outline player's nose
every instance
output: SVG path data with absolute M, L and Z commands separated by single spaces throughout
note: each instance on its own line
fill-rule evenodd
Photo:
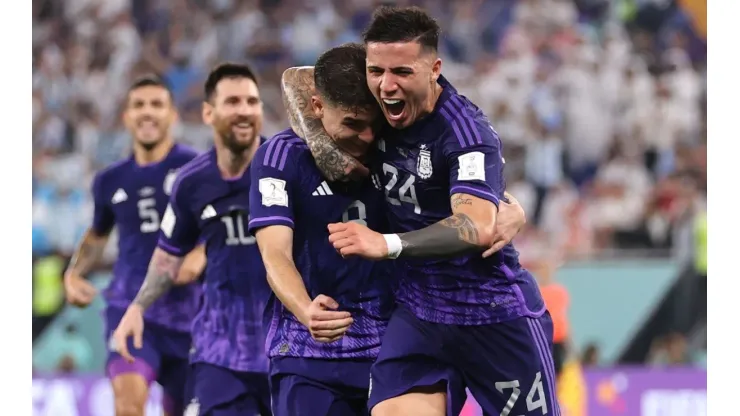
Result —
M 392 96 L 398 89 L 398 85 L 394 78 L 393 74 L 385 74 L 381 77 L 380 84 L 380 89 L 384 98 L 388 98 Z
M 364 129 L 358 134 L 358 138 L 363 142 L 367 144 L 369 144 L 373 141 L 374 135 L 373 131 L 371 127 L 368 127 Z
M 240 115 L 249 116 L 247 115 L 252 115 L 256 112 L 255 108 L 247 103 L 243 103 L 237 107 L 237 114 Z

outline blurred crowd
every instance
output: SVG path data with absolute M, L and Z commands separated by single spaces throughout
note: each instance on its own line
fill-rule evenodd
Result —
M 414 0 L 386 2 L 367 0 L 33 0 L 33 221 L 34 281 L 60 290 L 57 280 L 84 229 L 89 225 L 92 209 L 88 188 L 95 171 L 129 153 L 130 142 L 120 118 L 126 88 L 135 76 L 153 72 L 162 74 L 170 85 L 181 116 L 174 133 L 178 139 L 204 150 L 211 145 L 210 131 L 200 123 L 203 78 L 214 64 L 223 60 L 246 61 L 258 71 L 265 110 L 264 134 L 268 136 L 288 126 L 280 98 L 279 77 L 286 67 L 312 64 L 321 51 L 344 42 L 357 41 L 374 8 L 381 3 L 422 6 L 438 18 L 444 31 L 441 46 L 444 75 L 488 114 L 504 143 L 508 189 L 527 211 L 529 224 L 515 240 L 525 262 L 543 252 L 557 253 L 560 259 L 587 258 L 625 253 L 670 254 L 687 261 L 705 262 L 706 215 L 706 22 L 696 15 L 696 2 L 673 0 Z M 46 301 L 47 310 L 62 304 Z
M 692 251 L 693 218 L 702 211 L 706 186 L 705 41 L 688 12 L 674 1 L 528 0 L 423 0 L 394 2 L 421 5 L 438 17 L 445 32 L 441 47 L 444 74 L 488 114 L 504 142 L 509 189 L 525 207 L 530 225 L 517 242 L 522 247 L 558 248 L 563 255 L 583 257 L 607 253 L 611 249 L 676 249 L 681 257 Z M 272 134 L 288 125 L 279 96 L 279 76 L 288 66 L 310 64 L 327 47 L 358 39 L 378 0 L 42 0 L 33 2 L 34 252 L 69 254 L 91 216 L 88 185 L 94 172 L 129 152 L 129 139 L 121 124 L 120 114 L 123 96 L 132 77 L 153 71 L 163 74 L 171 85 L 182 117 L 175 131 L 178 139 L 205 150 L 210 144 L 209 130 L 200 124 L 201 84 L 209 68 L 220 60 L 247 61 L 259 71 L 266 118 L 264 134 Z

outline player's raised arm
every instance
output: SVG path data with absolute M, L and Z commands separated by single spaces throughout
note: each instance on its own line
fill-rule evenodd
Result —
M 285 146 L 275 145 L 276 137 L 269 143 L 261 147 L 255 156 L 251 170 L 250 213 L 249 232 L 255 235 L 266 270 L 268 282 L 275 294 L 281 302 L 311 333 L 314 339 L 320 342 L 331 342 L 341 337 L 353 322 L 349 312 L 334 311 L 338 308 L 337 302 L 327 296 L 321 295 L 312 300 L 306 288 L 302 277 L 295 264 L 293 256 L 293 232 L 294 222 L 293 207 L 294 193 L 299 186 L 301 178 L 294 170 L 292 164 L 280 163 L 276 153 L 283 152 L 288 153 L 293 144 L 289 144 Z
M 326 132 L 320 121 L 315 115 L 311 103 L 312 97 L 315 93 L 313 67 L 292 67 L 283 72 L 281 83 L 283 102 L 288 113 L 291 127 L 298 135 L 306 141 L 315 159 L 317 165 L 327 179 L 331 181 L 344 181 L 356 176 L 365 176 L 369 175 L 369 170 L 357 160 L 339 148 Z
M 92 191 L 94 206 L 93 222 L 91 226 L 85 233 L 65 273 L 64 284 L 67 301 L 73 305 L 83 307 L 89 305 L 98 291 L 85 279 L 99 261 L 103 253 L 111 231 L 114 225 L 114 216 L 109 203 L 109 199 L 104 196 L 103 174 L 97 174 L 93 182 Z

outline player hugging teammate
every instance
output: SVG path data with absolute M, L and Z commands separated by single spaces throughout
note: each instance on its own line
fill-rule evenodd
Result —
M 138 381 L 116 392 L 117 415 L 142 414 L 149 382 L 160 379 L 172 361 L 164 352 L 150 359 L 144 351 L 170 346 L 168 332 L 149 317 L 160 307 L 177 312 L 185 306 L 163 307 L 167 298 L 198 311 L 182 319 L 193 333 L 189 393 L 184 393 L 186 376 L 176 379 L 178 405 L 190 402 L 189 414 L 212 415 L 342 416 L 347 415 L 458 415 L 470 390 L 487 415 L 560 415 L 555 397 L 552 355 L 552 324 L 532 275 L 519 265 L 518 254 L 510 242 L 525 220 L 522 210 L 505 190 L 501 141 L 485 115 L 442 76 L 442 62 L 437 55 L 439 26 L 419 8 L 381 7 L 364 33 L 365 44 L 347 44 L 325 51 L 313 67 L 290 68 L 283 75 L 284 100 L 292 126 L 267 141 L 261 140 L 262 106 L 254 73 L 244 65 L 223 64 L 210 73 L 204 91 L 203 118 L 213 128 L 214 148 L 201 156 L 189 156 L 162 201 L 138 214 L 157 219 L 149 244 L 122 245 L 120 265 L 134 264 L 126 248 L 149 260 L 133 272 L 120 274 L 134 289 L 110 319 L 118 323 L 111 352 Z M 151 175 L 132 176 L 147 166 L 133 158 L 126 179 L 96 179 L 96 218 L 87 243 L 104 237 L 116 221 L 125 233 L 132 215 L 119 211 L 146 180 L 160 180 Z M 188 262 L 182 257 L 200 244 L 205 251 L 198 251 L 191 276 L 204 272 L 200 305 L 200 283 L 177 289 L 178 276 Z M 88 271 L 78 259 L 68 275 L 70 299 L 88 299 L 88 288 L 76 277 Z M 148 133 L 153 124 L 143 115 L 133 125 Z M 153 111 L 170 103 L 167 94 L 149 104 Z M 118 393 L 137 398 L 125 409 Z M 160 122 L 175 116 L 162 110 Z M 183 343 L 191 345 L 187 329 Z

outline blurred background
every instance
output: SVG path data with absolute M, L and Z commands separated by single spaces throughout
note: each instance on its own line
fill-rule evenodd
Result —
M 440 20 L 444 34 L 441 46 L 444 75 L 489 115 L 504 143 L 508 189 L 521 202 L 528 216 L 528 225 L 514 241 L 524 264 L 536 274 L 557 324 L 556 335 L 565 355 L 559 394 L 570 415 L 699 415 L 705 413 L 706 307 L 706 0 L 409 0 L 389 3 L 422 6 Z M 175 137 L 204 151 L 211 144 L 210 130 L 200 124 L 201 85 L 210 67 L 222 60 L 247 62 L 259 72 L 265 109 L 265 136 L 288 126 L 280 99 L 279 78 L 285 67 L 311 64 L 324 49 L 358 39 L 378 0 L 33 0 L 33 334 L 34 408 L 38 415 L 110 415 L 110 389 L 101 378 L 105 356 L 100 299 L 84 311 L 65 306 L 61 276 L 80 236 L 91 221 L 92 205 L 88 189 L 94 172 L 129 153 L 130 141 L 119 119 L 125 91 L 132 77 L 155 70 L 171 84 L 181 115 Z M 106 286 L 116 246 L 110 243 L 106 263 L 91 277 L 97 286 Z M 153 413 L 158 405 L 156 391 L 151 402 Z

